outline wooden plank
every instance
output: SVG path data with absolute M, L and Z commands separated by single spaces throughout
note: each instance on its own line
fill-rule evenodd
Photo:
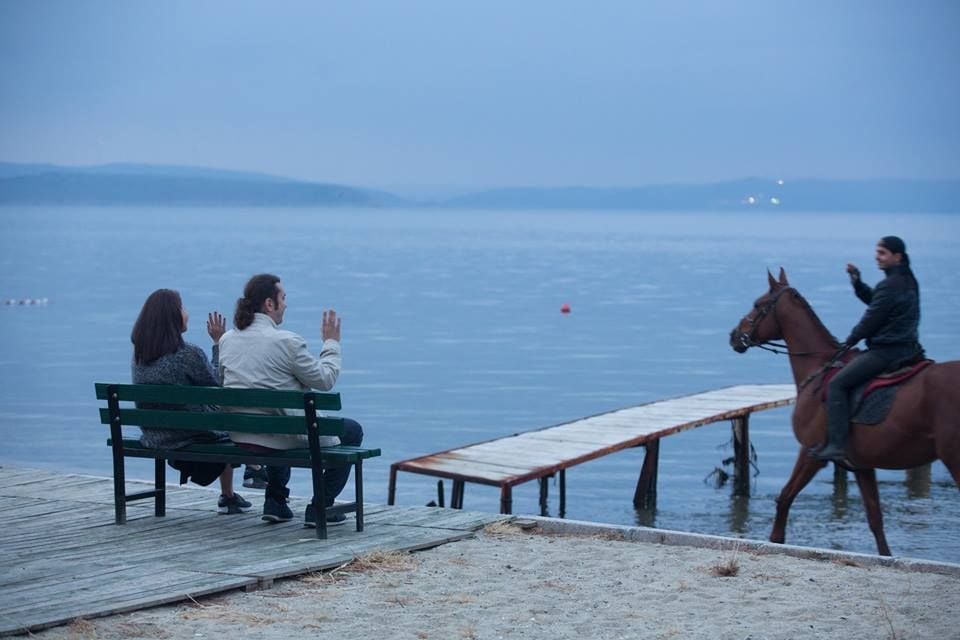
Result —
M 503 467 L 493 465 L 473 464 L 467 464 L 454 460 L 445 459 L 437 456 L 433 456 L 412 461 L 406 461 L 401 468 L 408 471 L 417 470 L 428 475 L 440 475 L 451 478 L 470 478 L 477 482 L 498 485 L 501 481 L 514 478 L 519 470 L 509 470 Z
M 342 408 L 339 392 L 307 392 L 287 390 L 259 389 L 243 389 L 215 387 L 164 385 L 114 384 L 121 402 L 133 401 L 151 403 L 160 403 L 268 408 L 303 409 L 306 396 L 314 401 L 316 409 L 336 411 Z M 108 383 L 95 383 L 96 398 L 106 400 Z
M 212 575 L 172 571 L 167 575 L 177 581 L 158 588 L 150 588 L 150 577 L 136 585 L 143 590 L 125 590 L 106 599 L 98 598 L 92 594 L 87 594 L 88 598 L 50 599 L 49 595 L 37 594 L 37 600 L 44 598 L 43 604 L 5 614 L 0 620 L 0 635 L 43 629 L 68 623 L 79 617 L 92 618 L 126 612 L 203 596 L 208 594 L 256 585 L 257 579 L 236 576 Z
M 14 534 L 8 528 L 0 529 L 0 635 L 50 627 L 80 617 L 88 618 L 181 600 L 191 596 L 261 584 L 275 578 L 338 565 L 370 549 L 409 550 L 428 547 L 467 537 L 484 524 L 501 519 L 499 515 L 436 508 L 367 506 L 365 532 L 356 532 L 351 525 L 331 529 L 328 540 L 320 540 L 298 520 L 276 525 L 262 523 L 257 515 L 219 516 L 211 512 L 216 493 L 200 489 L 179 488 L 168 495 L 168 517 L 154 518 L 151 505 L 130 505 L 130 511 L 145 514 L 123 526 L 114 526 L 112 498 L 96 503 L 4 495 L 0 501 L 7 508 L 19 503 L 26 509 L 34 509 L 33 517 L 19 520 Z M 81 477 L 36 472 L 32 484 L 66 487 Z M 105 491 L 110 498 L 111 479 L 94 479 L 101 484 L 88 483 L 94 493 Z M 23 476 L 0 468 L 0 492 L 8 480 Z M 179 505 L 199 502 L 210 505 L 210 511 L 183 509 Z M 302 510 L 308 500 L 298 497 L 291 502 L 295 511 Z

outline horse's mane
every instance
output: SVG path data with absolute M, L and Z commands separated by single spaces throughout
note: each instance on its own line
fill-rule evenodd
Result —
M 795 299 L 801 302 L 815 322 L 818 328 L 829 337 L 836 347 L 839 347 L 840 343 L 834 335 L 829 331 L 810 304 L 796 288 L 790 287 L 793 293 Z

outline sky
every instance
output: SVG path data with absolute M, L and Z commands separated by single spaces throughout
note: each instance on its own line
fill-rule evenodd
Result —
M 262 172 L 314 181 L 376 187 L 618 186 L 719 181 L 751 176 L 786 178 L 960 178 L 960 3 L 953 0 L 648 1 L 385 1 L 315 2 L 0 0 L 0 161 L 90 165 L 117 162 L 193 165 Z

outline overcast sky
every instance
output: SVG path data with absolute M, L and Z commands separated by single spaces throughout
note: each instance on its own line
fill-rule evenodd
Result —
M 849 178 L 892 177 L 960 178 L 960 1 L 657 1 L 365 2 L 116 2 L 0 0 L 0 160 L 87 165 L 112 162 L 186 164 L 259 171 L 311 180 L 371 186 L 637 185 L 666 182 L 702 182 L 749 176 Z

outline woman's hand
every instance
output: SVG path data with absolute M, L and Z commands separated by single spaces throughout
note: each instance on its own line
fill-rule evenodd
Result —
M 214 344 L 218 344 L 220 339 L 226 331 L 226 322 L 224 316 L 218 312 L 212 312 L 208 314 L 207 327 L 207 331 Z

